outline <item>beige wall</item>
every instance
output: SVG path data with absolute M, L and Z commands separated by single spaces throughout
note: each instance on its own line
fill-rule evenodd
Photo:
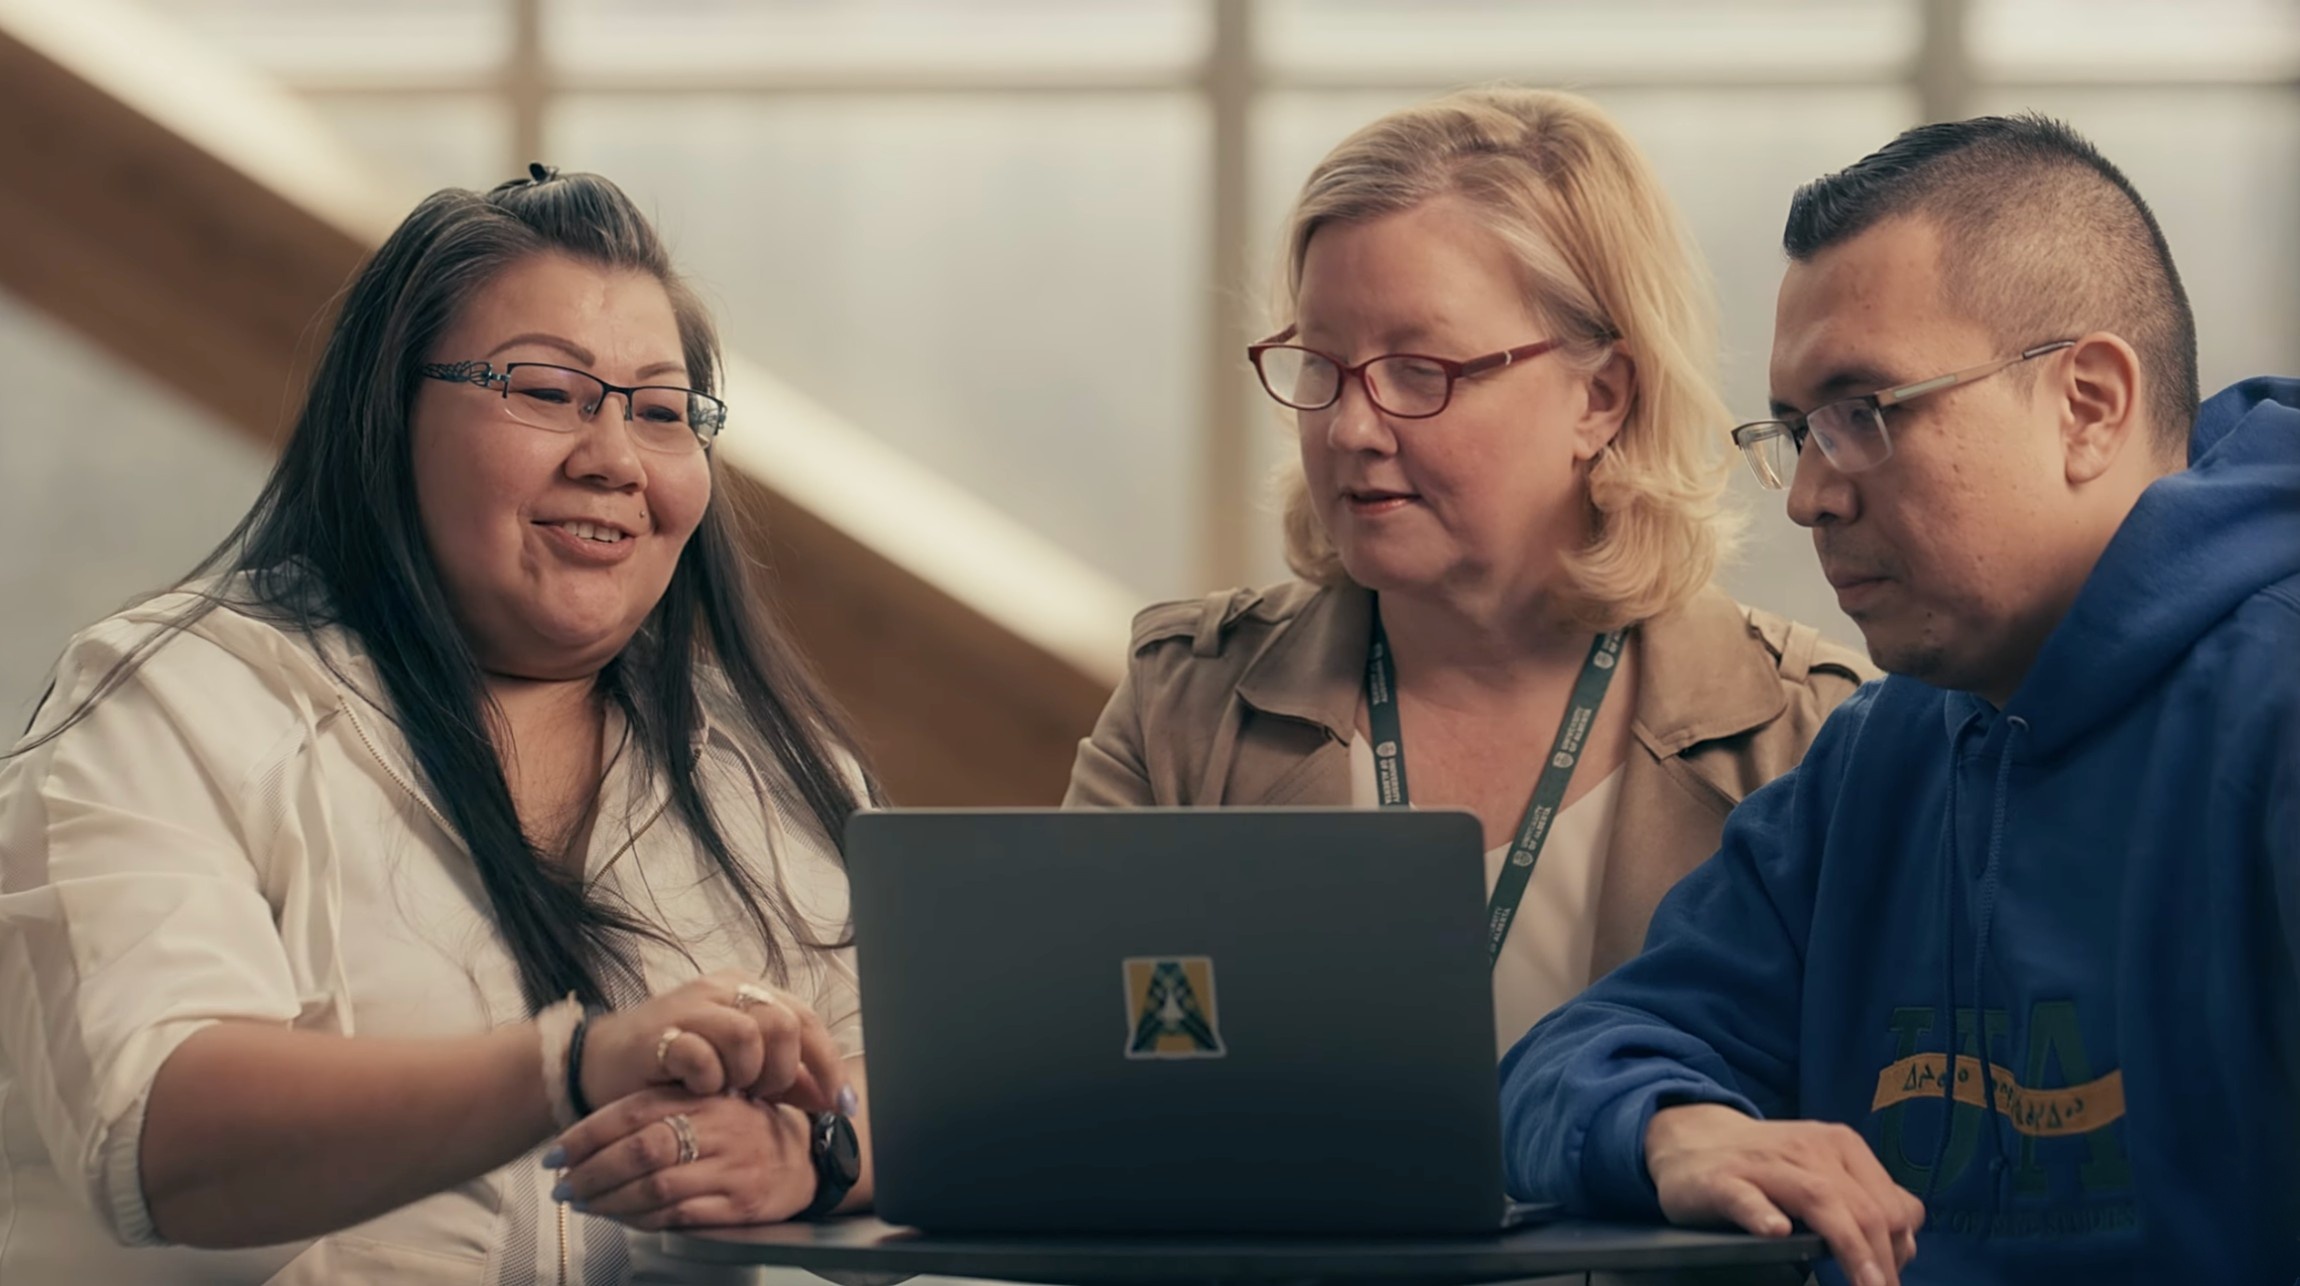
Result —
M 220 538 L 252 500 L 263 478 L 264 461 L 241 436 L 0 292 L 0 742 L 14 739 L 41 693 L 53 662 L 71 633 L 141 593 L 170 583 Z

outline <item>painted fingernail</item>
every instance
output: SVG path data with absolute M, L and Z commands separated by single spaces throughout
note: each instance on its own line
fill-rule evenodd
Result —
M 570 1183 L 565 1179 L 560 1179 L 551 1191 L 551 1199 L 556 1202 L 563 1203 L 569 1202 L 573 1195 Z
M 841 1115 L 853 1116 L 858 1108 L 858 1097 L 852 1085 L 845 1085 L 840 1088 L 836 1096 L 836 1106 Z
M 547 1169 L 559 1169 L 565 1165 L 566 1155 L 563 1147 L 555 1145 L 542 1155 L 540 1163 L 541 1167 Z

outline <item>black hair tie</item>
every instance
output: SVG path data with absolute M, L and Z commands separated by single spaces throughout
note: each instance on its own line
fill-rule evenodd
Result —
M 556 178 L 558 173 L 557 169 L 538 162 L 531 162 L 528 168 L 531 183 L 540 184 Z
M 582 1062 L 588 1025 L 593 1012 L 586 1006 L 585 1010 L 570 1033 L 565 1070 L 567 1096 L 575 1117 L 579 1120 L 589 1117 L 594 1109 L 585 1096 L 582 1086 Z

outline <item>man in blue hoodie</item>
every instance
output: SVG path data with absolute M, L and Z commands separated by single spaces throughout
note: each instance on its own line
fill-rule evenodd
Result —
M 2029 116 L 1923 126 L 1793 199 L 1771 370 L 1775 418 L 1735 431 L 1762 480 L 1780 487 L 1886 678 L 1841 705 L 1798 767 L 1733 813 L 1719 853 L 1677 887 L 1654 916 L 1644 952 L 1533 1029 L 1501 1067 L 1512 1191 L 1600 1215 L 1730 1223 L 1777 1235 L 1801 1220 L 1828 1238 L 1832 1278 L 1862 1282 L 2291 1282 L 2300 1277 L 2300 566 L 2300 382 L 2255 379 L 2197 406 L 2193 319 L 2163 238 L 2141 197 L 2107 160 L 2063 125 Z

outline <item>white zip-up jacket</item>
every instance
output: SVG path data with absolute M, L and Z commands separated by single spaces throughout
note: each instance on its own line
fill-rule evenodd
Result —
M 547 1197 L 553 1177 L 531 1156 L 353 1228 L 303 1243 L 248 1251 L 203 1251 L 160 1244 L 141 1193 L 139 1147 L 147 1097 L 158 1068 L 185 1037 L 217 1020 L 255 1021 L 352 1036 L 414 1038 L 468 1035 L 528 1018 L 517 976 L 467 852 L 426 795 L 373 668 L 341 630 L 310 640 L 224 606 L 160 647 L 83 721 L 49 743 L 0 763 L 0 1282 L 214 1283 L 453 1282 L 498 1286 L 557 1281 L 610 1282 L 625 1277 L 623 1239 L 610 1223 L 563 1216 Z M 648 944 L 641 952 L 651 992 L 721 968 L 762 975 L 765 958 L 723 877 L 664 803 L 668 792 L 623 752 L 610 763 L 586 869 L 593 886 L 669 932 L 685 954 Z M 792 898 L 820 942 L 842 940 L 848 919 L 844 871 L 770 764 L 755 763 L 724 732 L 707 726 L 695 751 L 731 847 Z M 72 640 L 33 734 L 75 710 L 116 662 L 192 601 L 175 593 L 107 619 Z M 785 945 L 789 988 L 810 1001 L 849 1056 L 860 1051 L 859 1003 L 850 954 Z

